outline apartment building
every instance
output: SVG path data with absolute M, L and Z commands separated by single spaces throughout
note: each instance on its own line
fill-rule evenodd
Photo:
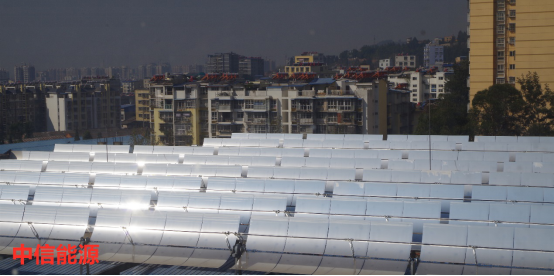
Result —
M 208 55 L 208 61 L 206 66 L 207 70 L 207 73 L 239 73 L 239 64 L 240 56 L 235 53 L 232 52 L 228 53 L 217 53 L 213 55 Z
M 379 62 L 379 67 L 380 69 L 384 69 L 388 67 L 391 67 L 391 59 L 380 59 Z
M 136 120 L 139 126 L 145 127 L 150 125 L 150 93 L 149 89 L 135 89 L 135 106 L 136 110 L 135 112 L 136 116 Z
M 33 132 L 41 132 L 46 131 L 46 110 L 44 93 L 46 89 L 44 84 L 29 84 L 13 83 L 11 84 L 0 85 L 0 137 L 4 137 L 8 133 L 9 129 L 12 124 L 25 123 L 31 124 Z
M 211 117 L 209 121 L 210 137 L 230 137 L 233 132 L 262 133 L 327 133 L 331 134 L 344 133 L 350 134 L 409 133 L 411 130 L 409 94 L 405 91 L 393 91 L 389 89 L 385 79 L 375 79 L 363 81 L 358 81 L 346 79 L 336 80 L 328 78 L 318 78 L 310 81 L 300 82 L 273 83 L 264 88 L 227 84 L 209 84 L 208 89 L 208 104 Z
M 554 54 L 551 50 L 554 46 L 552 38 L 554 31 L 554 2 L 550 0 L 469 0 L 469 30 L 470 40 L 468 44 L 470 48 L 470 100 L 479 91 L 483 90 L 496 83 L 505 83 L 516 84 L 517 78 L 530 71 L 536 71 L 544 84 L 554 85 L 554 69 L 551 65 L 554 61 Z
M 190 82 L 185 75 L 174 75 L 167 74 L 163 75 L 156 75 L 151 79 L 149 89 L 149 117 L 139 108 L 144 107 L 144 103 L 137 107 L 138 119 L 143 115 L 142 120 L 150 120 L 150 128 L 154 131 L 155 140 L 158 144 L 182 146 L 202 143 L 200 139 L 202 131 L 200 127 L 200 123 L 205 123 L 206 119 L 201 121 L 200 114 L 207 114 L 201 112 L 202 105 L 200 99 L 201 87 L 199 82 Z M 140 101 L 144 101 L 144 98 L 139 97 Z
M 45 84 L 46 96 L 47 131 L 71 131 L 104 128 L 120 128 L 121 122 L 120 113 L 121 102 L 120 98 L 121 90 L 121 82 L 117 79 L 106 77 L 85 77 L 78 81 Z
M 435 66 L 442 65 L 444 62 L 444 46 L 439 45 L 436 43 L 432 42 L 424 46 L 424 66 L 425 68 L 429 68 Z
M 260 57 L 241 57 L 239 61 L 239 72 L 238 72 L 241 77 L 244 77 L 249 79 L 254 80 L 256 76 L 261 77 L 259 76 L 264 76 L 264 61 L 265 60 Z
M 391 88 L 409 90 L 411 95 L 410 98 L 410 102 L 417 103 L 425 101 L 429 99 L 438 98 L 443 94 L 447 92 L 445 88 L 448 75 L 453 73 L 451 72 L 437 72 L 431 68 L 427 70 L 411 71 L 406 71 L 399 74 L 392 74 L 387 77 Z
M 405 67 L 415 69 L 417 65 L 416 61 L 416 57 L 415 55 L 399 54 L 395 56 L 395 66 L 398 67 Z
M 9 77 L 9 71 L 5 70 L 1 68 L 0 69 L 0 83 L 6 83 L 8 82 L 10 78 Z
M 135 91 L 135 90 L 143 88 L 143 82 L 142 80 L 138 81 L 132 80 L 123 80 L 122 82 L 121 80 L 122 88 L 122 93 L 126 95 L 134 95 Z

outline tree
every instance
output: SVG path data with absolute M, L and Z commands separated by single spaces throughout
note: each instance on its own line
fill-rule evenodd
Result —
M 130 145 L 157 145 L 158 143 L 152 134 L 153 134 L 152 130 L 149 128 L 142 128 L 140 129 L 133 129 L 133 130 L 130 136 Z
M 526 108 L 526 103 L 520 91 L 508 84 L 496 84 L 486 89 L 478 92 L 475 96 L 472 102 L 473 109 L 472 110 L 471 119 L 475 122 L 476 134 L 494 136 L 518 136 L 522 134 L 524 130 L 523 123 L 523 114 Z
M 88 140 L 93 139 L 92 135 L 91 135 L 90 131 L 87 130 L 84 134 L 83 136 L 83 140 Z
M 467 79 L 469 75 L 469 62 L 463 62 L 454 66 L 454 74 L 447 77 L 447 81 L 445 85 L 445 90 L 450 93 L 443 94 L 439 100 L 434 103 L 425 105 L 425 109 L 420 115 L 414 133 L 420 135 L 429 134 L 429 108 L 431 108 L 431 129 L 430 131 L 432 135 L 469 135 L 473 134 L 472 125 L 468 117 L 467 108 L 469 100 L 469 89 L 467 86 Z
M 523 125 L 528 127 L 525 132 L 526 135 L 538 136 L 553 135 L 553 130 L 551 124 L 551 120 L 554 119 L 554 111 L 552 107 L 554 103 L 554 94 L 546 84 L 543 89 L 540 83 L 540 78 L 536 72 L 528 72 L 527 75 L 523 75 L 517 81 L 520 86 L 523 97 L 527 103 L 523 112 Z

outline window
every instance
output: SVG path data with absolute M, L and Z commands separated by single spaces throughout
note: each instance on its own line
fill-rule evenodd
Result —
M 245 109 L 253 109 L 253 100 L 245 100 Z
M 244 117 L 244 112 L 238 112 L 237 115 L 238 120 L 239 119 L 243 119 Z
M 410 60 L 414 60 L 414 56 L 412 56 L 411 55 Z
M 497 28 L 497 33 L 500 34 L 504 34 L 505 32 L 505 25 L 498 25 Z
M 504 10 L 505 6 L 505 4 L 504 0 L 498 0 L 497 3 L 497 9 L 500 10 Z
M 516 16 L 516 10 L 509 10 L 509 16 L 515 18 Z
M 516 0 L 510 0 L 510 4 L 513 5 L 517 4 L 516 3 Z
M 417 97 L 417 93 L 413 93 L 412 95 L 413 97 Z M 412 91 L 415 92 L 417 91 Z
M 510 70 L 516 69 L 515 68 L 515 64 L 510 64 L 509 66 Z
M 412 89 L 412 92 L 417 92 L 417 89 Z M 415 93 L 414 95 L 416 95 Z
M 509 39 L 509 43 L 512 45 L 515 45 L 515 37 L 510 37 Z
M 497 54 L 497 59 L 504 59 L 505 51 L 498 51 Z
M 504 47 L 504 43 L 505 41 L 504 37 L 499 37 L 501 38 L 497 38 L 497 46 L 500 47 Z
M 503 11 L 498 11 L 497 14 L 497 21 L 504 21 L 505 19 L 505 12 Z
M 417 84 L 413 84 L 412 87 L 417 87 Z
M 510 23 L 509 26 L 509 31 L 511 32 L 515 32 L 516 28 L 516 24 L 514 23 Z
M 417 101 L 417 98 L 412 98 L 412 102 L 413 100 L 414 102 Z
M 329 114 L 327 118 L 327 122 L 332 123 L 336 123 L 337 121 L 337 115 L 336 113 L 332 113 L 330 114 Z
M 440 77 L 437 79 L 441 80 L 444 80 L 444 77 Z
M 439 89 L 438 92 L 444 92 L 444 90 L 443 89 Z
M 211 112 L 212 121 L 217 121 L 218 118 L 217 113 L 218 112 Z
M 444 85 L 443 84 L 439 84 L 438 87 L 444 87 Z
M 497 67 L 498 72 L 503 72 L 504 70 L 504 65 L 502 64 L 498 64 Z
M 515 77 L 509 77 L 509 83 L 511 84 L 515 84 L 516 80 Z
M 515 57 L 515 51 L 510 51 L 509 54 L 510 56 Z
M 504 84 L 505 83 L 505 79 L 503 78 L 497 78 L 497 84 Z
M 414 62 L 410 62 L 410 66 L 414 66 Z
M 412 80 L 417 80 L 417 77 L 412 77 Z

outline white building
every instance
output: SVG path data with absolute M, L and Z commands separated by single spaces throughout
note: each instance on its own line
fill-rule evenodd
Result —
M 383 59 L 379 60 L 379 67 L 380 69 L 384 69 L 388 67 L 391 67 L 391 59 Z
M 416 68 L 416 56 L 414 55 L 400 54 L 396 56 L 395 57 L 395 66 L 397 67 L 401 67 Z
M 427 68 L 434 66 L 441 65 L 444 61 L 444 46 L 440 46 L 436 44 L 432 43 L 428 43 L 430 44 L 425 45 L 424 52 L 424 66 Z
M 425 101 L 431 98 L 439 98 L 441 94 L 446 93 L 445 87 L 447 75 L 452 73 L 450 72 L 437 72 L 429 73 L 429 71 L 422 71 L 418 72 L 414 71 L 408 71 L 400 74 L 389 75 L 388 78 L 389 86 L 393 88 L 406 89 L 410 91 L 410 101 L 413 103 L 417 103 Z

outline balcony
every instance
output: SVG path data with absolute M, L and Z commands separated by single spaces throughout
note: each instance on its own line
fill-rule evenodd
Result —
M 175 131 L 175 135 L 178 136 L 191 135 L 190 133 L 192 132 L 189 130 L 180 129 Z
M 305 90 L 301 91 L 298 91 L 298 96 L 301 97 L 312 97 L 316 95 L 315 91 L 311 90 Z
M 219 123 L 231 123 L 234 121 L 230 118 L 222 118 L 217 121 Z
M 327 95 L 338 96 L 351 96 L 356 94 L 351 90 L 329 90 L 327 94 Z
M 251 124 L 267 124 L 267 119 L 265 118 L 251 118 L 253 119 L 248 119 L 246 122 L 246 123 Z
M 176 124 L 190 124 L 192 121 L 190 117 L 182 117 L 180 118 L 176 118 L 175 121 Z
M 312 125 L 313 123 L 313 119 L 311 118 L 300 118 L 302 119 L 297 119 L 298 124 L 305 125 Z
M 326 111 L 331 112 L 350 111 L 355 111 L 355 107 L 353 106 L 338 106 L 334 107 L 328 107 Z
M 219 105 L 217 108 L 218 111 L 231 111 L 231 106 L 229 105 Z
M 172 117 L 164 116 L 160 116 L 159 118 L 162 122 L 163 123 L 173 123 L 173 119 Z
M 297 105 L 296 108 L 292 108 L 292 112 L 311 112 L 313 111 L 313 107 L 310 105 Z

